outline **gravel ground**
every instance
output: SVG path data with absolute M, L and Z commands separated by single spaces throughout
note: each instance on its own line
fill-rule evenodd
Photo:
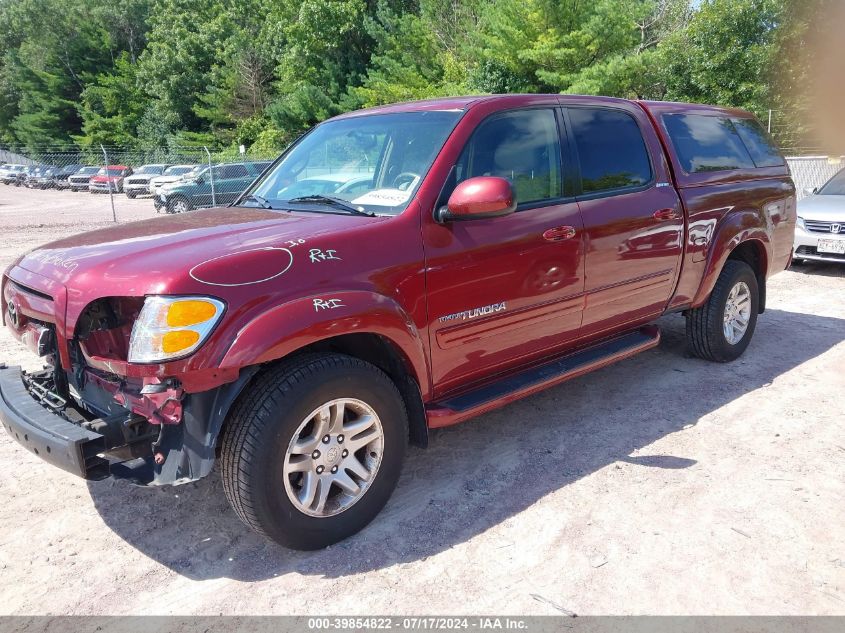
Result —
M 784 272 L 769 282 L 769 307 L 744 358 L 725 366 L 686 357 L 682 317 L 662 318 L 663 342 L 658 348 L 457 427 L 434 432 L 429 450 L 411 449 L 399 487 L 383 513 L 362 534 L 323 551 L 302 554 L 278 547 L 245 529 L 226 504 L 218 475 L 180 488 L 142 489 L 114 481 L 88 483 L 48 466 L 0 432 L 0 614 L 468 614 L 477 613 L 550 614 L 845 614 L 845 267 L 811 265 Z M 0 264 L 45 241 L 107 224 L 111 218 L 108 197 L 0 187 Z M 116 198 L 119 221 L 155 216 L 150 200 Z M 0 335 L 0 361 L 32 363 L 4 331 Z

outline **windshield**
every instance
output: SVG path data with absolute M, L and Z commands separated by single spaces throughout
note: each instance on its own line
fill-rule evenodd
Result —
M 162 175 L 173 176 L 177 176 L 185 174 L 191 171 L 195 167 L 191 166 L 176 166 L 167 168 Z
M 144 165 L 137 170 L 134 174 L 161 174 L 163 169 L 161 165 Z
M 91 174 L 99 172 L 97 167 L 85 167 L 81 169 L 76 173 L 83 174 Z
M 116 176 L 121 174 L 122 170 L 116 169 L 111 168 L 107 170 L 106 168 L 100 168 L 96 175 L 103 175 Z
M 273 208 L 291 209 L 326 212 L 338 212 L 338 207 L 301 199 L 316 196 L 328 196 L 339 199 L 364 212 L 382 215 L 395 215 L 405 209 L 460 116 L 459 111 L 428 111 L 360 116 L 330 121 L 317 126 L 289 151 L 270 173 L 248 193 L 263 200 Z M 246 204 L 255 204 L 255 200 L 244 199 Z
M 817 193 L 820 195 L 845 195 L 845 168 L 833 176 L 828 182 L 823 185 Z

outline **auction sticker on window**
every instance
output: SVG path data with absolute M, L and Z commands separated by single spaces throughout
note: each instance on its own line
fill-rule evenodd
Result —
M 367 193 L 351 201 L 355 204 L 368 205 L 391 206 L 402 204 L 407 201 L 410 196 L 411 192 L 398 189 L 379 189 Z

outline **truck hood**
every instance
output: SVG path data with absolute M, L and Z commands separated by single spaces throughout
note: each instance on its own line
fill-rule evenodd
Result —
M 280 251 L 298 246 L 300 251 L 316 244 L 315 237 L 330 234 L 336 238 L 339 231 L 385 218 L 368 218 L 325 213 L 294 213 L 251 208 L 232 207 L 211 209 L 135 222 L 81 234 L 47 244 L 24 255 L 17 263 L 19 267 L 61 283 L 70 289 L 90 292 L 95 289 L 100 296 L 140 296 L 145 294 L 198 291 L 198 283 L 189 272 L 200 264 L 246 251 L 266 249 Z M 251 264 L 231 261 L 236 275 L 239 268 Z
M 797 212 L 800 217 L 811 220 L 828 221 L 838 221 L 845 222 L 845 196 L 841 195 L 813 195 L 799 201 L 797 205 Z
M 182 179 L 184 175 L 157 176 L 153 177 L 150 181 L 157 185 L 169 183 L 176 182 Z

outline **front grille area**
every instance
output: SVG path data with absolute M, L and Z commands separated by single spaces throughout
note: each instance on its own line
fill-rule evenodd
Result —
M 809 220 L 805 220 L 805 226 L 809 231 L 822 233 L 845 234 L 845 219 L 841 222 L 832 222 Z M 832 230 L 832 226 L 836 228 L 836 231 Z

